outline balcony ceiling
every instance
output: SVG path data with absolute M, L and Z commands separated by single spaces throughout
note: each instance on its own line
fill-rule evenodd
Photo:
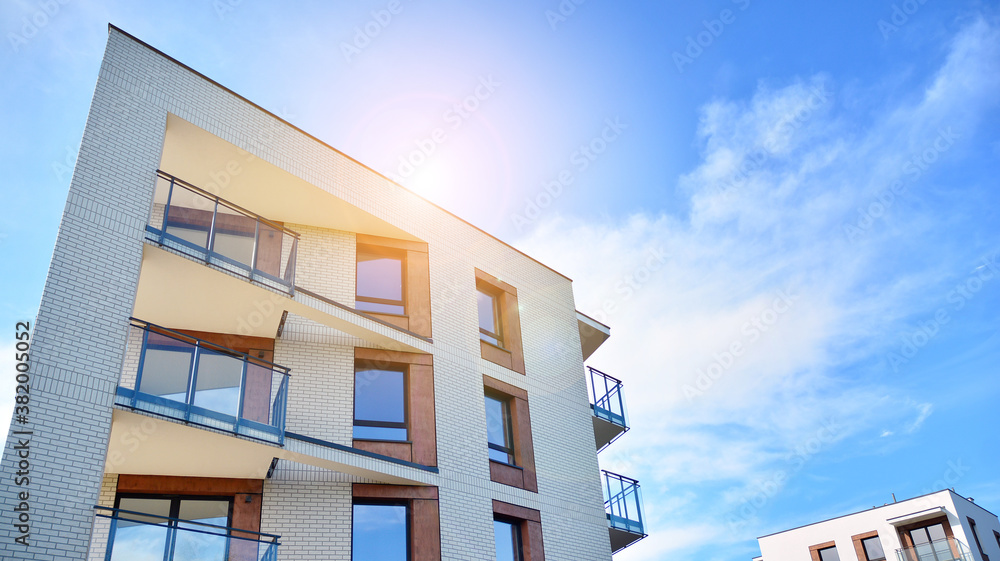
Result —
M 256 157 L 232 144 L 172 114 L 168 118 L 160 169 L 271 220 L 292 224 L 299 224 L 413 241 L 423 241 L 401 229 L 260 158 Z M 330 175 L 336 178 L 339 170 L 331 170 Z

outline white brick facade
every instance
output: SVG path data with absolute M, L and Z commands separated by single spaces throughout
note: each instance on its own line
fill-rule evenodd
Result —
M 142 338 L 127 329 L 143 264 L 145 228 L 169 113 L 178 117 L 408 234 L 425 241 L 428 245 L 433 341 L 418 343 L 432 354 L 438 471 L 421 474 L 422 481 L 438 488 L 442 559 L 493 559 L 492 499 L 540 511 L 547 561 L 609 560 L 611 555 L 571 281 L 117 30 L 112 28 L 34 332 L 32 375 L 33 461 L 31 547 L 12 544 L 16 533 L 8 522 L 17 489 L 7 476 L 3 481 L 0 557 L 7 559 L 81 559 L 102 557 L 107 528 L 94 520 L 94 505 L 112 506 L 118 473 L 104 473 L 116 384 L 131 388 Z M 377 347 L 375 342 L 290 312 L 274 345 L 274 362 L 291 369 L 286 430 L 346 447 L 352 446 L 354 346 Z M 260 531 L 282 535 L 279 560 L 351 559 L 351 482 L 384 482 L 404 469 L 377 475 L 383 464 L 373 461 L 370 479 L 283 459 L 264 485 Z M 482 378 L 484 374 L 528 392 L 538 493 L 490 481 Z M 295 284 L 352 309 L 355 295 L 355 233 L 313 225 L 285 223 L 300 235 Z M 517 288 L 526 376 L 481 359 L 476 305 L 476 267 Z M 16 471 L 12 434 L 4 454 L 3 473 Z M 412 337 L 381 326 L 377 332 L 411 346 Z M 267 207 L 249 210 L 268 216 Z

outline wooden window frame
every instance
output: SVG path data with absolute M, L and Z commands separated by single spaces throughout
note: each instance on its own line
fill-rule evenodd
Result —
M 810 556 L 813 561 L 822 561 L 819 551 L 831 548 L 836 548 L 836 544 L 835 541 L 829 541 L 823 543 L 817 544 L 809 547 Z M 838 554 L 839 557 L 839 551 Z
M 484 395 L 489 394 L 506 398 L 509 404 L 512 433 L 511 437 L 515 464 L 513 465 L 489 459 L 491 481 L 497 482 L 537 493 L 537 477 L 535 467 L 528 398 L 527 392 L 517 387 L 483 375 Z
M 480 338 L 481 357 L 485 360 L 489 361 L 524 375 L 525 369 L 517 295 L 516 288 L 478 269 L 475 269 L 476 289 L 486 294 L 495 295 L 495 303 L 497 310 L 497 320 L 499 324 L 502 347 L 490 343 Z
M 409 533 L 408 556 L 409 561 L 441 561 L 441 544 L 440 521 L 437 487 L 423 486 L 364 484 L 354 483 L 352 487 L 352 512 L 354 504 L 404 504 L 408 506 L 407 513 Z
M 858 560 L 861 561 L 884 561 L 886 557 L 875 559 L 869 559 L 867 556 L 867 552 L 863 544 L 864 540 L 872 538 L 879 538 L 880 544 L 883 550 L 883 555 L 885 555 L 885 548 L 882 544 L 877 530 L 875 530 L 852 536 L 852 540 Z
M 428 244 L 424 243 L 362 234 L 356 234 L 355 260 L 355 309 L 360 313 L 370 316 L 421 336 L 430 338 L 432 334 L 430 294 Z M 401 259 L 402 272 L 402 303 L 404 311 L 403 315 L 361 310 L 357 310 L 357 252 L 362 251 L 379 254 Z
M 510 522 L 519 523 L 521 536 L 521 549 L 522 561 L 544 561 L 544 552 L 541 519 L 539 511 L 495 500 L 492 500 L 494 520 L 498 519 Z
M 360 369 L 385 369 L 402 370 L 404 374 L 404 398 L 405 420 L 408 441 L 398 441 L 362 439 L 352 439 L 352 447 L 359 449 L 422 465 L 437 466 L 436 443 L 436 422 L 433 355 L 355 347 L 355 373 Z M 352 432 L 353 428 L 353 410 L 352 406 Z

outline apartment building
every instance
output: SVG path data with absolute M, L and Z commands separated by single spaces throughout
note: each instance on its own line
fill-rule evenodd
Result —
M 887 559 L 897 561 L 981 561 L 1000 560 L 1000 526 L 997 516 L 969 499 L 948 489 L 757 538 L 763 555 L 754 561 L 880 561 Z
M 602 560 L 645 536 L 638 482 L 600 469 L 597 452 L 628 430 L 621 381 L 583 364 L 610 335 L 608 327 L 575 310 L 571 280 L 400 186 L 262 108 L 111 25 L 109 38 L 33 333 L 26 408 L 16 414 L 3 456 L 1 559 L 210 560 Z

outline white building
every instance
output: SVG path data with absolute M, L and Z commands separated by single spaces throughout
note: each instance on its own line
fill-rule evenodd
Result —
M 876 561 L 883 559 L 899 561 L 1000 561 L 1000 526 L 996 515 L 950 489 L 937 492 L 757 538 L 762 554 L 756 561 Z
M 614 551 L 644 537 L 638 483 L 600 470 L 597 452 L 628 429 L 619 381 L 583 365 L 610 333 L 609 328 L 576 311 L 571 280 L 402 187 L 237 94 L 112 26 L 32 337 L 28 394 L 7 438 L 0 487 L 0 558 L 51 560 L 409 560 L 467 559 L 608 561 Z

